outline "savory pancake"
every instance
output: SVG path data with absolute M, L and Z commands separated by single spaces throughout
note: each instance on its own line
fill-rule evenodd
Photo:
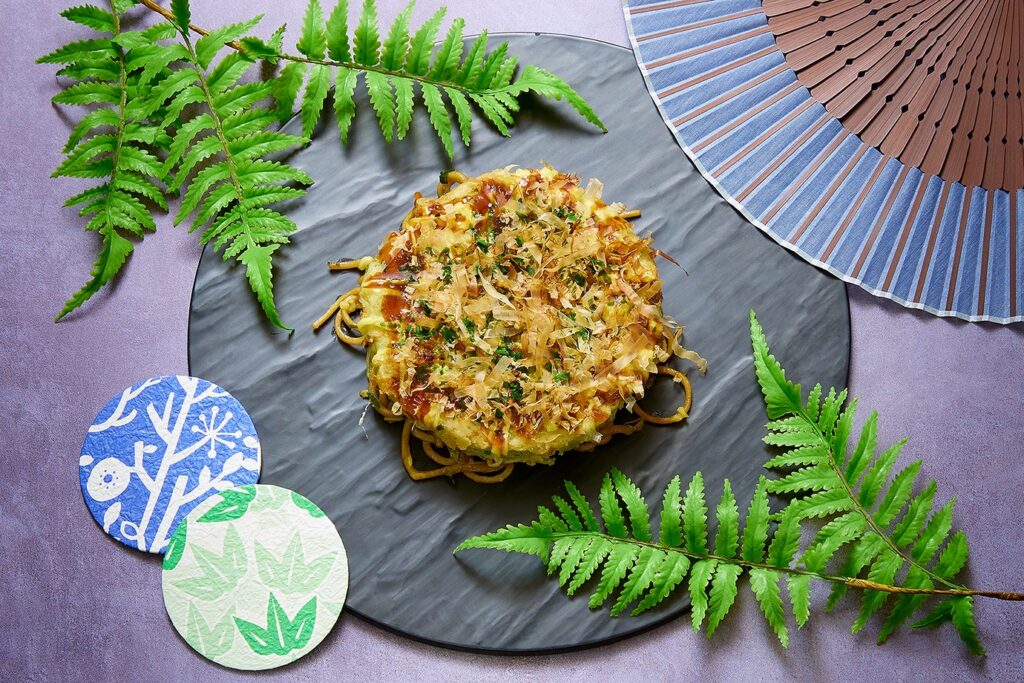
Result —
M 418 195 L 400 230 L 388 235 L 376 256 L 332 266 L 364 270 L 357 288 L 339 298 L 317 326 L 334 317 L 339 339 L 367 347 L 368 398 L 386 418 L 406 421 L 402 459 L 414 478 L 461 472 L 482 482 L 506 477 L 513 463 L 546 464 L 563 451 L 591 449 L 617 433 L 635 431 L 647 421 L 674 422 L 684 418 L 690 405 L 686 376 L 664 365 L 673 356 L 688 358 L 704 369 L 703 359 L 679 345 L 681 329 L 662 312 L 662 286 L 650 241 L 635 234 L 622 204 L 605 204 L 597 180 L 582 188 L 578 177 L 546 167 L 539 169 L 504 169 L 469 179 L 454 171 L 442 176 L 437 199 Z M 670 417 L 652 417 L 635 404 L 659 369 L 686 388 L 686 403 Z M 411 433 L 424 441 L 426 453 L 442 467 L 426 472 L 414 468 L 407 441 Z M 613 422 L 622 407 L 642 418 L 618 425 Z

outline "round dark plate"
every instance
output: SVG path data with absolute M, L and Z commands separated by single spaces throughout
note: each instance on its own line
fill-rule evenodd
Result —
M 349 552 L 351 585 L 346 608 L 375 623 L 411 637 L 446 646 L 494 652 L 547 652 L 597 644 L 639 632 L 682 613 L 689 603 L 680 596 L 638 619 L 588 610 L 586 593 L 569 600 L 533 557 L 472 550 L 453 558 L 452 550 L 462 539 L 515 522 L 529 522 L 569 478 L 588 496 L 596 496 L 602 476 L 614 465 L 636 480 L 653 503 L 671 477 L 703 471 L 712 500 L 717 500 L 724 476 L 730 478 L 741 504 L 747 504 L 767 453 L 760 440 L 766 418 L 754 376 L 748 337 L 748 311 L 755 308 L 776 354 L 794 378 L 838 386 L 846 383 L 849 353 L 849 320 L 845 285 L 795 258 L 742 220 L 694 170 L 659 117 L 629 50 L 569 36 L 507 35 L 512 52 L 562 75 L 591 102 L 611 131 L 603 135 L 560 105 L 526 98 L 510 141 L 483 125 L 474 125 L 472 152 L 460 149 L 454 162 L 446 160 L 424 114 L 418 112 L 407 140 L 387 147 L 380 139 L 368 102 L 362 101 L 349 145 L 342 148 L 332 121 L 290 160 L 317 180 L 307 196 L 287 209 L 300 228 L 275 258 L 275 292 L 284 320 L 296 328 L 293 335 L 270 329 L 241 273 L 207 248 L 201 259 L 193 292 L 189 339 L 190 372 L 228 388 L 250 411 L 263 444 L 262 482 L 295 489 L 319 505 L 337 525 Z M 566 454 L 553 467 L 519 468 L 501 485 L 480 485 L 467 480 L 410 481 L 399 460 L 399 428 L 384 423 L 371 409 L 359 427 L 366 403 L 357 394 L 366 387 L 364 355 L 338 343 L 328 329 L 314 335 L 309 327 L 339 294 L 355 285 L 355 275 L 328 273 L 326 261 L 374 254 L 386 233 L 398 227 L 416 192 L 433 193 L 439 170 L 455 167 L 471 175 L 511 164 L 534 166 L 543 162 L 605 183 L 605 198 L 642 209 L 637 230 L 653 233 L 655 245 L 679 261 L 681 268 L 662 260 L 666 311 L 685 326 L 684 343 L 708 358 L 707 376 L 691 371 L 696 398 L 690 419 L 683 425 L 653 426 L 588 454 Z M 671 412 L 679 395 L 659 383 L 646 405 Z

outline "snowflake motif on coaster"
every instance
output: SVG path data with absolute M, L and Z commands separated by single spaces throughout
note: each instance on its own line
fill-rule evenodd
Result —
M 82 492 L 89 509 L 104 531 L 126 545 L 154 553 L 163 553 L 178 522 L 207 497 L 232 488 L 257 482 L 260 466 L 260 445 L 251 419 L 239 402 L 221 387 L 199 378 L 183 376 L 149 378 L 127 389 L 105 406 L 89 429 L 79 461 Z

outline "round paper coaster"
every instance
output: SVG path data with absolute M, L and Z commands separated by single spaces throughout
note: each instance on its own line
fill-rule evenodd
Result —
M 175 628 L 198 653 L 223 666 L 246 670 L 270 669 L 287 664 L 310 652 L 332 629 L 343 607 L 348 587 L 348 564 L 345 548 L 335 526 L 316 505 L 294 491 L 270 485 L 249 485 L 224 492 L 199 504 L 177 528 L 164 556 L 162 585 L 165 607 Z
M 260 468 L 260 448 L 253 422 L 240 403 L 224 389 L 203 379 L 184 376 L 164 376 L 140 381 L 111 400 L 97 416 L 84 442 L 79 463 L 82 492 L 89 510 L 105 532 L 128 546 L 155 553 L 163 552 L 178 522 L 205 498 L 234 487 L 257 482 Z

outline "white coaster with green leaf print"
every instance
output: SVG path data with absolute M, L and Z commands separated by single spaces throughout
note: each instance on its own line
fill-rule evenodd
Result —
M 175 628 L 194 649 L 216 663 L 236 669 L 255 670 L 274 668 L 295 660 L 311 651 L 333 627 L 343 606 L 349 581 L 346 551 L 334 525 L 315 504 L 291 490 L 269 485 L 251 485 L 232 488 L 201 503 L 178 525 L 165 551 L 162 583 L 165 606 Z

